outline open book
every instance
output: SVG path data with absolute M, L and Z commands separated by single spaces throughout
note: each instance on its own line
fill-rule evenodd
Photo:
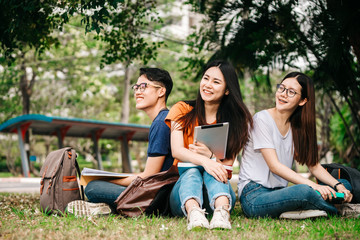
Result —
M 97 180 L 107 180 L 119 178 L 123 178 L 128 177 L 134 175 L 130 173 L 118 173 L 105 171 L 101 170 L 86 168 L 84 168 L 81 173 L 81 177 L 80 182 L 81 185 L 86 186 L 90 181 Z

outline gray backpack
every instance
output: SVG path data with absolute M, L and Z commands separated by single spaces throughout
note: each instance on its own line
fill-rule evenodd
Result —
M 40 197 L 40 207 L 42 211 L 48 214 L 56 212 L 64 213 L 66 207 L 68 203 L 75 200 L 84 199 L 83 191 L 80 192 L 77 175 L 80 177 L 80 170 L 76 159 L 77 155 L 74 149 L 67 147 L 52 152 L 47 156 L 44 164 L 40 172 L 41 176 Z

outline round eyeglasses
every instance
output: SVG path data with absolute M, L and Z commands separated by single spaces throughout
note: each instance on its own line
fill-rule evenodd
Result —
M 297 94 L 301 95 L 302 94 L 298 93 L 292 89 L 290 89 L 286 88 L 283 84 L 278 84 L 276 85 L 277 89 L 277 92 L 282 93 L 286 90 L 286 92 L 287 96 L 291 98 L 295 96 Z
M 156 88 L 160 88 L 163 86 L 147 83 L 141 83 L 139 84 L 135 84 L 131 87 L 134 93 L 136 93 L 138 89 L 139 90 L 141 91 L 139 92 L 144 92 L 145 90 L 148 86 L 152 86 Z

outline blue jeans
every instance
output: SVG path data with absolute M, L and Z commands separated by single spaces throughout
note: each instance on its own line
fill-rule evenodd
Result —
M 85 189 L 85 193 L 89 201 L 95 203 L 106 203 L 110 206 L 114 213 L 115 211 L 116 213 L 116 205 L 114 202 L 117 198 L 126 188 L 126 187 L 105 181 L 97 180 L 95 180 L 88 183 Z
M 323 210 L 330 214 L 338 214 L 337 209 L 330 203 L 324 200 L 314 189 L 307 185 L 301 184 L 283 188 L 278 188 L 272 189 L 263 187 L 262 185 L 251 181 L 244 188 L 240 198 L 240 202 L 245 215 L 249 217 L 279 217 L 283 212 L 301 210 L 307 210 L 314 209 Z M 352 187 L 348 181 L 340 178 L 339 182 L 342 182 L 348 190 L 352 191 Z
M 231 186 L 229 181 L 225 183 L 219 182 L 212 176 L 205 171 L 203 167 L 199 166 L 197 167 L 192 167 L 185 170 L 187 171 L 182 171 L 182 168 L 179 167 L 180 177 L 173 188 L 170 195 L 170 205 L 171 211 L 174 216 L 186 216 L 185 204 L 187 200 L 191 199 L 195 199 L 199 204 L 201 208 L 206 208 L 209 213 L 211 213 L 214 211 L 215 201 L 218 197 L 222 196 L 226 196 L 229 200 L 230 205 L 232 210 L 236 200 L 236 196 Z

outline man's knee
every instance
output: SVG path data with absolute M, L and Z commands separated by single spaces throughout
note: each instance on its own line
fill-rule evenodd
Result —
M 89 182 L 85 188 L 85 194 L 88 198 L 90 200 L 94 194 L 95 193 L 100 189 L 101 189 L 101 181 L 95 181 L 97 180 Z

